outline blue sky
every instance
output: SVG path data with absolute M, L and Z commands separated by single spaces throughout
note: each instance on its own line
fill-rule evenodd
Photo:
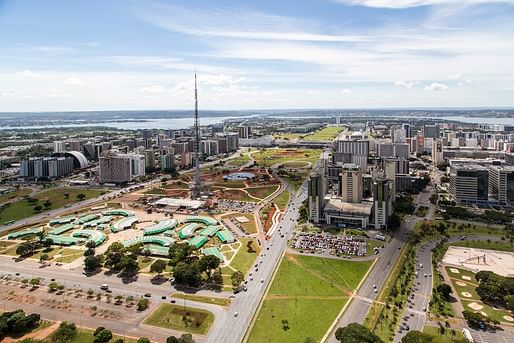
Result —
M 0 111 L 116 110 L 121 109 L 184 109 L 193 107 L 193 72 L 198 71 L 200 108 L 221 110 L 246 109 L 317 108 L 436 107 L 514 106 L 514 0 L 304 0 L 188 1 L 96 0 L 80 1 L 58 0 L 0 0 Z

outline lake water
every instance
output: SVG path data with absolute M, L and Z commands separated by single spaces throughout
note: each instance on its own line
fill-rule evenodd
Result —
M 25 126 L 9 127 L 2 127 L 2 129 L 32 129 L 55 128 L 89 127 L 110 127 L 127 130 L 148 129 L 184 129 L 194 125 L 194 118 L 159 118 L 157 119 L 146 119 L 146 121 L 136 122 L 138 121 L 130 122 L 116 122 L 94 123 L 59 124 L 45 125 Z M 227 119 L 232 119 L 236 117 L 200 117 L 200 125 L 210 125 L 222 122 Z

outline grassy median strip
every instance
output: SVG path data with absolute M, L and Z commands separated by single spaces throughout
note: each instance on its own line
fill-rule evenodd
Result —
M 204 296 L 189 294 L 176 293 L 171 295 L 173 298 L 182 299 L 200 302 L 207 303 L 215 305 L 223 306 L 227 306 L 231 303 L 230 299 L 226 298 L 216 297 L 212 297 Z
M 205 310 L 169 304 L 161 304 L 144 322 L 144 324 L 175 330 L 182 331 L 203 335 L 207 333 L 214 320 L 214 314 Z

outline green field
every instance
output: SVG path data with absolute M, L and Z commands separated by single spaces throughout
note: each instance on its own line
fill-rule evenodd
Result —
M 255 239 L 251 238 L 239 238 L 242 244 L 236 255 L 232 261 L 230 265 L 233 268 L 240 271 L 246 275 L 246 274 L 254 262 L 259 253 L 261 249 L 258 245 Z
M 17 220 L 29 217 L 35 214 L 44 212 L 48 210 L 57 209 L 69 204 L 77 203 L 77 195 L 82 193 L 86 196 L 85 200 L 96 197 L 104 193 L 104 190 L 79 189 L 71 188 L 55 188 L 38 193 L 34 198 L 38 199 L 38 202 L 31 203 L 26 199 L 21 199 L 0 211 L 0 223 L 12 220 Z M 36 212 L 33 207 L 39 205 L 43 208 L 40 212 Z M 47 200 L 52 204 L 46 208 L 44 205 Z M 70 195 L 67 197 L 65 196 L 65 192 Z
M 304 136 L 303 140 L 306 141 L 330 141 L 334 140 L 341 131 L 343 131 L 343 128 L 339 127 L 326 127 L 306 136 Z
M 316 149 L 279 149 L 273 148 L 271 149 L 266 149 L 257 151 L 251 154 L 258 165 L 264 167 L 269 167 L 275 164 L 281 164 L 285 162 L 292 161 L 304 161 L 309 162 L 314 164 L 318 160 L 322 150 Z
M 298 255 L 285 255 L 279 267 L 268 294 L 263 301 L 262 306 L 249 337 L 248 342 L 252 343 L 263 342 L 304 342 L 307 337 L 311 337 L 319 341 L 348 300 L 349 296 L 359 283 L 369 268 L 372 262 L 357 262 Z
M 195 334 L 206 334 L 208 331 L 214 320 L 214 315 L 208 311 L 199 309 L 186 307 L 184 312 L 184 307 L 181 306 L 163 303 L 147 318 L 145 319 L 144 324 L 175 330 L 189 332 Z M 184 315 L 188 318 L 185 320 Z
M 90 343 L 94 341 L 93 330 L 78 328 L 78 332 L 77 336 L 69 343 Z M 122 336 L 114 335 L 113 333 L 113 339 L 112 337 L 111 342 L 113 342 L 118 339 L 123 339 L 125 343 L 136 343 L 137 341 L 138 340 L 126 338 Z
M 231 300 L 227 298 L 214 297 L 202 296 L 190 294 L 177 293 L 172 295 L 173 298 L 190 300 L 193 301 L 201 302 L 206 303 L 223 306 L 228 306 L 231 302 Z

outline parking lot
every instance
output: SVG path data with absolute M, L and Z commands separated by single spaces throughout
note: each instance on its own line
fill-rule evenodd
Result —
M 297 233 L 291 243 L 291 247 L 297 250 L 319 253 L 328 253 L 334 255 L 366 256 L 367 252 L 367 245 L 365 237 L 347 236 L 337 236 L 329 234 L 311 233 Z

